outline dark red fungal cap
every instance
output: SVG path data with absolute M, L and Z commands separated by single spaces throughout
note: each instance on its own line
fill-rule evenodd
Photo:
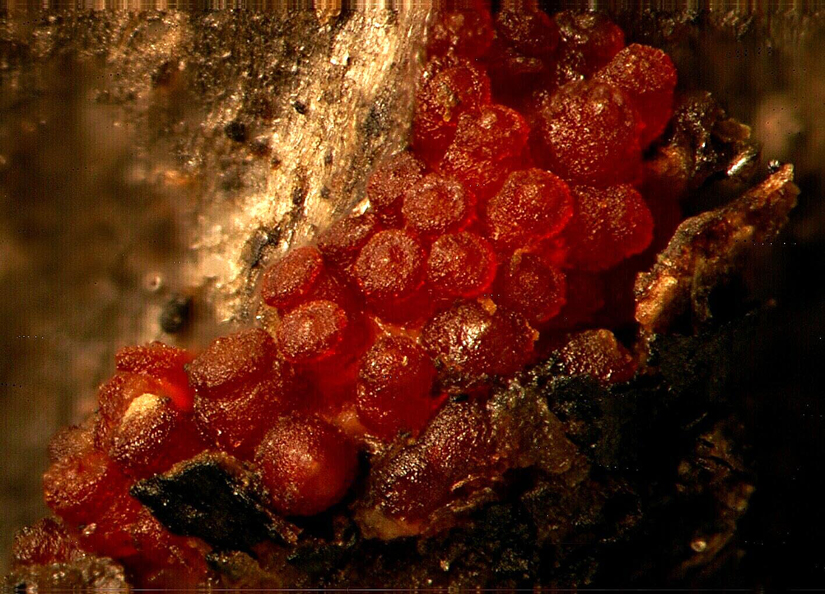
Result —
M 595 75 L 596 80 L 612 84 L 626 93 L 637 110 L 645 126 L 641 134 L 640 144 L 645 147 L 662 134 L 672 114 L 674 90 L 677 82 L 677 72 L 671 60 L 665 52 L 653 47 L 637 44 L 632 44 L 617 53 L 609 63 Z
M 482 237 L 469 231 L 456 234 L 447 234 L 437 239 L 433 245 L 427 263 L 426 276 L 427 282 L 437 295 L 448 297 L 476 297 L 488 289 L 495 275 L 496 261 L 492 246 Z
M 125 347 L 119 350 L 115 356 L 116 366 L 117 371 L 142 374 L 153 378 L 160 383 L 163 394 L 171 398 L 175 407 L 182 411 L 191 411 L 193 400 L 193 394 L 189 387 L 185 367 L 193 358 L 193 354 L 183 349 L 172 347 L 156 341 L 144 346 Z
M 564 234 L 571 249 L 566 260 L 574 267 L 589 270 L 604 270 L 613 266 L 629 256 L 642 252 L 652 242 L 653 222 L 652 215 L 643 198 L 632 186 L 619 185 L 601 189 L 582 186 L 576 187 L 573 192 L 576 206 L 576 212 Z
M 95 509 L 93 519 L 84 525 L 78 539 L 85 550 L 94 551 L 100 555 L 115 558 L 129 557 L 137 553 L 133 536 L 131 530 L 140 513 L 141 504 L 128 494 L 128 484 L 123 483 L 118 491 L 111 493 L 104 503 Z
M 367 197 L 372 208 L 383 223 L 390 226 L 398 226 L 401 222 L 401 209 L 404 195 L 409 188 L 419 181 L 424 174 L 425 166 L 412 153 L 404 151 L 396 154 L 381 162 L 372 173 L 367 184 Z
M 451 499 L 454 487 L 484 468 L 495 463 L 495 450 L 488 422 L 481 407 L 476 402 L 466 401 L 459 403 L 448 403 L 435 416 L 417 442 L 398 451 L 382 461 L 372 469 L 368 486 L 370 500 L 372 505 L 361 513 L 363 522 L 379 537 L 386 539 L 420 534 L 427 528 L 432 514 Z
M 490 105 L 481 107 L 479 114 L 464 114 L 459 120 L 455 138 L 446 153 L 440 166 L 441 171 L 462 181 L 483 200 L 488 198 L 498 190 L 510 172 L 522 165 L 522 158 L 529 133 L 529 128 L 523 117 L 516 111 L 500 105 Z
M 619 343 L 611 331 L 604 329 L 583 331 L 570 337 L 568 341 L 556 353 L 559 364 L 565 373 L 572 375 L 589 375 L 603 384 L 621 383 L 630 380 L 635 373 L 636 367 L 632 356 L 624 346 Z
M 369 298 L 379 300 L 389 300 L 410 295 L 421 285 L 426 254 L 420 242 L 412 235 L 404 231 L 396 230 L 386 230 L 374 235 L 362 250 L 355 264 L 354 271 L 358 284 L 365 295 Z
M 486 210 L 486 221 L 492 242 L 501 250 L 511 250 L 527 245 L 540 239 L 558 234 L 564 227 L 572 215 L 572 201 L 568 187 L 560 178 L 549 172 L 538 169 L 530 169 L 511 173 L 501 190 L 490 200 Z
M 529 128 L 525 119 L 518 111 L 502 105 L 495 104 L 480 107 L 478 114 L 466 114 L 459 117 L 456 134 L 450 149 L 460 149 L 468 152 L 473 157 L 480 161 L 495 161 L 520 155 L 526 145 L 529 132 Z
M 331 425 L 317 418 L 300 418 L 291 416 L 280 419 L 268 433 L 256 451 L 255 459 L 262 482 L 268 492 L 270 504 L 278 511 L 286 515 L 311 515 L 324 511 L 343 497 L 354 478 L 357 464 L 357 451 L 340 431 Z
M 63 523 L 53 518 L 43 518 L 33 525 L 25 527 L 15 534 L 12 546 L 12 569 L 32 565 L 37 565 L 57 563 L 68 563 L 85 555 L 80 549 L 77 541 L 67 530 Z
M 421 337 L 423 345 L 436 363 L 440 381 L 449 389 L 468 387 L 478 383 L 493 375 L 508 375 L 520 370 L 532 356 L 535 333 L 520 314 L 499 308 L 491 312 L 477 301 L 457 301 L 451 308 L 436 314 L 423 328 Z
M 380 538 L 389 539 L 420 534 L 426 527 L 426 522 L 432 513 L 449 500 L 450 485 L 426 459 L 424 448 L 417 445 L 403 449 L 370 474 L 369 493 L 375 505 L 365 513 L 366 521 Z
M 492 432 L 486 415 L 481 404 L 474 400 L 466 400 L 462 402 L 450 402 L 443 407 L 428 425 L 420 440 L 423 448 L 426 461 L 449 486 L 475 472 L 480 468 L 491 463 L 494 451 Z
M 323 255 L 325 262 L 341 271 L 345 270 L 352 265 L 363 247 L 374 234 L 380 230 L 380 224 L 376 215 L 370 212 L 359 215 L 353 215 L 342 218 L 332 225 L 318 237 L 318 248 Z
M 533 155 L 537 161 L 570 183 L 603 187 L 619 183 L 637 181 L 641 171 L 641 151 L 639 136 L 642 126 L 638 114 L 626 95 L 616 87 L 596 81 L 585 81 L 566 84 L 540 104 L 535 132 L 536 140 Z
M 157 378 L 165 378 L 175 379 L 182 375 L 185 379 L 184 366 L 193 359 L 193 355 L 188 351 L 156 341 L 144 346 L 129 346 L 119 349 L 115 356 L 116 367 L 117 371 L 145 374 Z
M 45 502 L 56 514 L 71 524 L 78 525 L 93 522 L 107 501 L 126 487 L 127 479 L 104 453 L 94 449 L 92 430 L 88 429 L 75 437 L 79 442 L 73 453 L 52 463 L 44 475 L 43 481 Z
M 416 96 L 416 110 L 413 126 L 413 140 L 416 151 L 429 163 L 434 164 L 439 162 L 454 136 L 458 119 L 463 113 L 475 113 L 481 105 L 489 104 L 491 95 L 490 81 L 486 74 L 468 62 L 464 65 L 448 68 L 436 74 L 430 79 L 421 84 Z
M 132 400 L 112 432 L 107 453 L 127 475 L 143 478 L 168 470 L 173 464 L 191 457 L 206 448 L 201 440 L 190 415 L 182 413 L 173 407 L 169 398 L 151 393 L 145 393 Z
M 298 305 L 309 298 L 319 280 L 325 273 L 324 262 L 320 251 L 311 245 L 299 248 L 292 249 L 265 271 L 262 279 L 261 294 L 264 301 L 267 305 L 286 311 Z
M 492 323 L 484 338 L 484 348 L 489 352 L 486 356 L 489 362 L 487 366 L 490 374 L 502 376 L 510 376 L 521 370 L 532 358 L 535 340 L 539 337 L 523 316 L 500 305 L 492 316 Z
M 427 353 L 412 339 L 404 336 L 386 336 L 381 338 L 366 352 L 361 361 L 358 380 L 357 407 L 359 418 L 368 429 L 383 438 L 389 439 L 402 430 L 416 432 L 422 428 L 432 413 L 434 401 L 430 396 L 435 375 L 435 370 Z
M 609 62 L 625 45 L 624 32 L 616 25 L 603 15 L 594 12 L 561 11 L 553 17 L 558 27 L 561 39 L 559 50 L 557 80 L 562 84 L 590 76 Z
M 485 59 L 496 97 L 509 104 L 514 104 L 519 102 L 525 89 L 532 88 L 546 78 L 549 71 L 548 61 L 537 57 L 523 54 L 500 38 L 495 38 Z
M 235 333 L 215 340 L 187 368 L 191 385 L 199 392 L 208 392 L 215 395 L 228 394 L 242 383 L 261 376 L 269 371 L 277 354 L 276 344 L 271 335 L 262 329 L 256 328 Z
M 197 424 L 205 438 L 225 451 L 244 459 L 251 459 L 255 448 L 278 417 L 297 406 L 299 397 L 299 386 L 292 367 L 284 361 L 276 360 L 271 369 L 262 379 L 249 382 L 235 389 L 231 394 L 218 398 L 200 394 L 196 397 L 194 410 Z
M 448 68 L 437 73 L 423 86 L 419 95 L 419 113 L 426 113 L 435 117 L 440 121 L 455 126 L 460 115 L 475 111 L 481 106 L 490 103 L 490 87 L 489 80 L 482 70 L 478 68 L 468 61 L 460 65 Z
M 333 301 L 348 311 L 356 311 L 362 308 L 360 301 L 345 281 L 326 268 L 321 257 L 321 253 L 316 247 L 304 247 L 290 252 L 279 262 L 266 271 L 263 278 L 261 291 L 264 301 L 269 305 L 275 307 L 283 314 L 306 302 L 316 300 L 326 300 Z
M 440 14 L 438 19 L 428 30 L 427 51 L 428 57 L 441 56 L 449 53 L 453 53 L 466 58 L 477 58 L 483 55 L 489 47 L 494 35 L 491 16 L 483 2 L 474 2 L 472 7 L 462 7 L 456 10 L 448 10 Z
M 456 148 L 451 148 L 445 155 L 439 168 L 443 173 L 461 181 L 474 193 L 481 204 L 498 191 L 510 173 L 521 166 L 521 161 L 517 158 L 507 158 L 501 161 L 485 160 L 480 160 L 466 151 Z
M 407 225 L 423 237 L 431 237 L 445 233 L 458 231 L 465 227 L 471 219 L 474 203 L 473 197 L 460 182 L 437 174 L 428 174 L 405 193 L 402 211 Z
M 285 315 L 276 333 L 276 338 L 280 351 L 285 359 L 294 363 L 305 364 L 314 363 L 339 353 L 340 347 L 347 337 L 349 329 L 349 317 L 341 307 L 331 301 L 319 300 L 304 304 Z
M 559 30 L 555 22 L 544 12 L 530 3 L 525 2 L 522 6 L 504 7 L 495 17 L 495 27 L 498 34 L 519 52 L 528 56 L 549 57 L 555 50 L 559 42 Z
M 566 301 L 566 286 L 564 274 L 557 269 L 547 266 L 538 255 L 516 252 L 501 269 L 497 281 L 497 302 L 521 314 L 534 326 L 542 324 L 557 315 Z

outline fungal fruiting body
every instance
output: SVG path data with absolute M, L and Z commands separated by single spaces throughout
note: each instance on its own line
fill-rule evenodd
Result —
M 625 381 L 634 375 L 633 360 L 609 330 L 593 330 L 613 317 L 608 291 L 619 291 L 605 273 L 649 248 L 655 223 L 643 193 L 645 149 L 661 135 L 671 116 L 676 73 L 669 57 L 656 48 L 626 43 L 619 27 L 597 15 L 563 12 L 552 17 L 535 8 L 504 9 L 494 17 L 481 7 L 444 12 L 429 34 L 427 62 L 417 88 L 410 148 L 378 161 L 365 186 L 370 209 L 338 220 L 311 244 L 293 248 L 263 272 L 261 300 L 280 315 L 275 328 L 246 330 L 219 338 L 198 354 L 156 343 L 119 352 L 116 375 L 101 388 L 95 418 L 54 438 L 51 467 L 45 477 L 46 501 L 61 521 L 49 521 L 18 537 L 18 564 L 62 560 L 82 549 L 121 560 L 144 584 L 163 583 L 163 575 L 189 576 L 194 584 L 206 574 L 202 540 L 170 534 L 129 492 L 130 486 L 202 451 L 219 450 L 238 458 L 256 473 L 270 510 L 288 517 L 318 514 L 345 500 L 358 473 L 359 451 L 370 453 L 400 441 L 413 445 L 369 476 L 373 499 L 388 510 L 392 526 L 375 532 L 384 538 L 420 533 L 423 521 L 446 502 L 454 485 L 470 474 L 495 472 L 496 446 L 483 405 L 493 383 L 508 379 L 560 343 L 565 364 L 602 382 Z

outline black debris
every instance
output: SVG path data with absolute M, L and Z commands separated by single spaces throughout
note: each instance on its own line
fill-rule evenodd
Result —
M 215 547 L 247 551 L 255 544 L 265 539 L 292 540 L 296 532 L 287 523 L 262 507 L 251 476 L 234 458 L 225 454 L 206 452 L 174 467 L 168 472 L 137 482 L 129 492 L 150 509 L 155 516 L 174 533 L 201 538 Z
M 229 139 L 236 142 L 242 142 L 246 141 L 248 132 L 245 124 L 236 120 L 233 120 L 224 127 L 224 132 Z
M 185 329 L 191 319 L 192 307 L 192 301 L 191 297 L 175 294 L 166 303 L 161 311 L 160 320 L 160 324 L 161 328 L 164 332 L 172 334 L 180 332 Z

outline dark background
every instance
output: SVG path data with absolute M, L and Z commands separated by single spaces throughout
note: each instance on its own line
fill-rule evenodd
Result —
M 825 552 L 822 542 L 825 519 L 821 499 L 825 482 L 822 471 L 825 456 L 825 389 L 825 224 L 823 106 L 825 79 L 825 48 L 822 15 L 789 11 L 770 14 L 720 11 L 689 20 L 697 29 L 681 37 L 671 53 L 678 65 L 683 87 L 711 89 L 733 116 L 750 125 L 763 147 L 763 161 L 776 160 L 795 163 L 800 196 L 787 228 L 773 245 L 757 247 L 750 272 L 753 294 L 763 300 L 775 298 L 776 308 L 764 318 L 748 356 L 742 359 L 737 381 L 731 387 L 740 408 L 752 449 L 749 454 L 756 472 L 756 488 L 734 543 L 745 555 L 732 560 L 704 584 L 709 587 L 825 587 Z M 656 40 L 666 28 L 656 27 L 649 37 Z
M 93 407 L 94 389 L 109 373 L 116 346 L 158 338 L 183 344 L 198 343 L 197 333 L 170 336 L 159 327 L 160 314 L 183 288 L 175 279 L 176 265 L 186 257 L 186 229 L 197 216 L 199 206 L 182 203 L 183 190 L 160 171 L 171 155 L 168 136 L 151 134 L 172 111 L 187 108 L 187 96 L 156 99 L 150 109 L 133 102 L 99 101 L 96 93 L 112 90 L 110 64 L 95 55 L 116 52 L 105 36 L 79 39 L 74 52 L 37 52 L 44 36 L 61 36 L 60 26 L 37 17 L 28 28 L 11 27 L 8 15 L 0 21 L 0 425 L 3 462 L 0 471 L 0 573 L 4 572 L 13 531 L 47 512 L 40 500 L 39 477 L 45 467 L 45 444 L 56 428 L 83 418 Z M 825 194 L 825 13 L 790 11 L 767 13 L 717 11 L 679 13 L 675 18 L 621 10 L 615 17 L 629 30 L 629 37 L 666 48 L 679 66 L 681 88 L 711 89 L 734 117 L 753 126 L 754 136 L 764 144 L 763 158 L 795 163 L 801 195 L 789 225 L 775 244 L 758 248 L 750 287 L 761 299 L 775 298 L 776 305 L 764 318 L 749 356 L 743 359 L 734 390 L 748 434 L 757 487 L 734 543 L 744 555 L 727 563 L 703 585 L 710 587 L 820 587 L 825 585 L 823 479 L 825 407 Z M 129 118 L 129 110 L 148 109 L 149 119 Z M 67 47 L 75 42 L 65 31 Z

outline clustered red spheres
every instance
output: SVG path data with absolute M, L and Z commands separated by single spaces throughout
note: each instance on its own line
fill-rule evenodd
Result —
M 45 501 L 63 522 L 45 522 L 21 537 L 18 544 L 30 555 L 46 555 L 44 551 L 53 550 L 52 562 L 67 561 L 81 549 L 121 560 L 137 576 L 140 585 L 147 587 L 170 587 L 174 585 L 195 585 L 207 569 L 202 555 L 209 549 L 199 540 L 172 535 L 129 493 L 129 488 L 138 479 L 166 471 L 177 462 L 188 459 L 208 447 L 193 417 L 194 396 L 185 367 L 194 359 L 189 352 L 157 343 L 121 349 L 116 356 L 117 374 L 100 388 L 97 414 L 90 422 L 65 430 L 53 439 L 49 451 L 51 465 L 44 476 Z M 227 377 L 238 374 L 226 366 Z
M 52 442 L 52 465 L 45 476 L 46 502 L 63 521 L 35 527 L 17 543 L 22 559 L 70 559 L 78 547 L 115 557 L 161 583 L 165 571 L 198 577 L 204 573 L 202 542 L 169 534 L 127 491 L 135 481 L 165 470 L 207 448 L 228 452 L 255 468 L 271 509 L 288 516 L 317 514 L 344 499 L 357 472 L 357 454 L 365 443 L 389 442 L 406 433 L 418 441 L 377 474 L 378 500 L 387 499 L 408 530 L 448 498 L 451 485 L 492 455 L 489 431 L 482 409 L 490 378 L 514 375 L 541 353 L 541 345 L 563 344 L 560 363 L 567 371 L 588 373 L 605 383 L 628 380 L 635 371 L 632 359 L 609 331 L 591 331 L 566 344 L 564 332 L 591 325 L 610 299 L 611 281 L 604 273 L 649 247 L 655 222 L 640 189 L 644 175 L 643 151 L 662 134 L 671 116 L 676 74 L 670 59 L 660 50 L 635 44 L 626 47 L 622 30 L 601 16 L 569 12 L 549 16 L 532 5 L 503 9 L 493 18 L 480 3 L 474 9 L 446 10 L 430 32 L 427 63 L 418 86 L 410 147 L 377 163 L 365 187 L 370 209 L 341 219 L 321 234 L 315 244 L 292 249 L 262 274 L 261 299 L 278 313 L 279 323 L 271 332 L 252 328 L 216 340 L 197 356 L 159 343 L 119 351 L 116 375 L 101 388 L 95 422 L 63 433 Z M 445 405 L 458 392 L 470 399 Z

